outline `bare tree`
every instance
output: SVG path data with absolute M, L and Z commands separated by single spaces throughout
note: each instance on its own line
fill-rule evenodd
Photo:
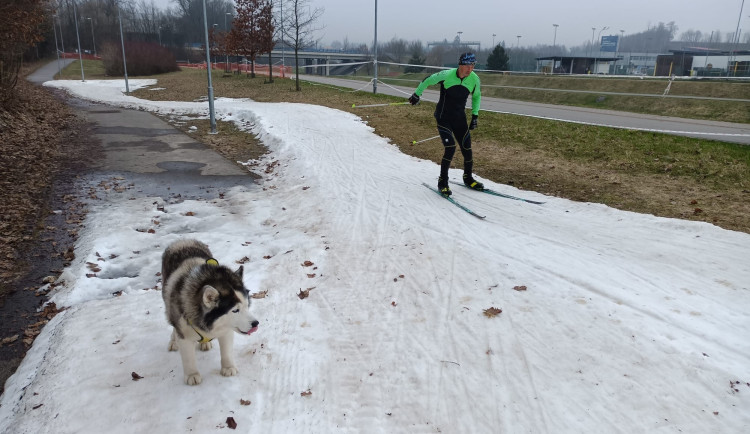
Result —
M 255 79 L 255 62 L 257 55 L 264 52 L 271 51 L 273 45 L 272 34 L 272 4 L 265 0 L 236 0 L 236 14 L 233 27 L 228 36 L 228 45 L 233 52 L 239 55 L 247 56 L 251 62 L 251 77 Z
M 316 21 L 321 17 L 324 12 L 324 8 L 319 8 L 311 9 L 309 5 L 310 0 L 285 0 L 289 11 L 284 23 L 284 34 L 288 36 L 290 42 L 294 49 L 295 54 L 296 92 L 301 90 L 299 78 L 299 51 L 314 45 L 313 34 L 323 28 L 315 27 Z

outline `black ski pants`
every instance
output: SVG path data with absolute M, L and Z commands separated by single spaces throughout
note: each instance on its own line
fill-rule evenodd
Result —
M 455 151 L 457 141 L 464 160 L 464 173 L 471 175 L 473 167 L 473 161 L 471 145 L 471 138 L 467 123 L 466 116 L 461 117 L 436 119 L 438 131 L 444 148 L 444 154 L 441 163 L 440 177 L 446 180 L 448 179 L 448 173 Z

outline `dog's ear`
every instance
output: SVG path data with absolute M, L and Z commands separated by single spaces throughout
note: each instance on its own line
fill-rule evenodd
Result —
M 243 277 L 243 265 L 241 265 L 235 272 L 236 275 L 241 278 Z
M 211 309 L 218 306 L 220 294 L 215 288 L 209 285 L 203 286 L 203 293 L 202 300 L 205 307 Z

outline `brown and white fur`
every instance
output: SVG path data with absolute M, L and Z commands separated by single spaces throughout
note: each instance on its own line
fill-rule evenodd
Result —
M 198 342 L 202 351 L 209 351 L 212 346 L 210 340 L 216 338 L 219 342 L 221 358 L 221 375 L 232 376 L 238 373 L 233 357 L 233 341 L 235 332 L 248 335 L 256 331 L 259 323 L 249 312 L 250 302 L 249 293 L 242 281 L 243 267 L 233 271 L 215 261 L 208 247 L 202 242 L 191 239 L 175 241 L 167 247 L 162 257 L 162 269 L 163 295 L 167 320 L 174 327 L 169 344 L 169 351 L 179 350 L 182 360 L 185 382 L 189 385 L 199 385 L 202 379 L 196 365 L 195 348 Z

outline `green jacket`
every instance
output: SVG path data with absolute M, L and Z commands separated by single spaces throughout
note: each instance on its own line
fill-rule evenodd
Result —
M 440 83 L 440 97 L 436 107 L 435 116 L 438 119 L 452 118 L 461 117 L 465 118 L 465 109 L 469 94 L 472 96 L 472 115 L 478 115 L 481 101 L 480 80 L 477 74 L 472 71 L 468 77 L 460 79 L 457 74 L 457 68 L 440 71 L 425 78 L 416 89 L 414 93 L 420 97 L 426 87 Z

